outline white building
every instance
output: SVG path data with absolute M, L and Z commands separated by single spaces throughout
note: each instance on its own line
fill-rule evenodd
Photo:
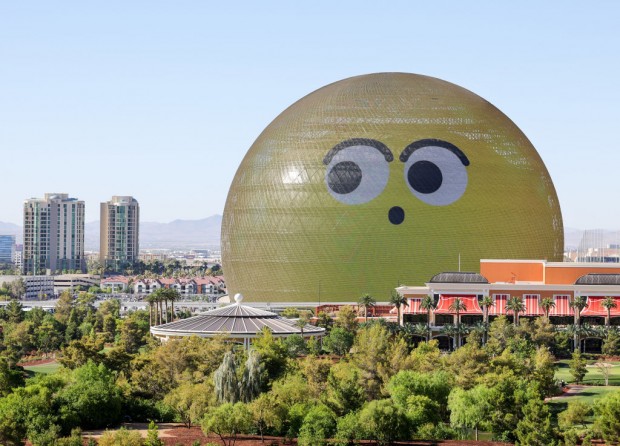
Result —
M 23 273 L 35 275 L 60 271 L 75 270 L 85 272 L 86 266 L 84 256 L 84 202 L 74 198 L 70 198 L 66 193 L 47 193 L 43 199 L 34 198 L 24 201 L 24 241 L 22 257 Z
M 125 265 L 130 265 L 138 259 L 139 251 L 139 205 L 137 200 L 130 196 L 113 196 L 111 200 L 100 204 L 100 261 L 103 266 L 117 271 Z

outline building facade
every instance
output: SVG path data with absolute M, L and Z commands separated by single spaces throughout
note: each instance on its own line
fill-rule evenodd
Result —
M 24 202 L 24 241 L 22 257 L 22 269 L 24 273 L 33 275 L 51 273 L 58 271 L 85 271 L 86 265 L 84 254 L 84 215 L 85 207 L 84 202 L 74 198 L 70 198 L 66 193 L 46 193 L 43 199 L 35 198 L 29 199 Z
M 113 196 L 111 200 L 100 204 L 100 261 L 103 266 L 116 271 L 127 265 L 131 264 L 138 260 L 139 250 L 139 205 L 137 200 L 130 196 Z
M 0 235 L 0 263 L 13 263 L 14 258 L 15 244 L 15 235 Z

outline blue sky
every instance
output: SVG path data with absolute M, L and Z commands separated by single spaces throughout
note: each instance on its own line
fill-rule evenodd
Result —
M 618 229 L 620 209 L 617 205 L 620 147 L 616 130 L 620 119 L 619 2 L 393 1 L 386 5 L 363 1 L 263 2 L 151 1 L 62 2 L 32 1 L 0 3 L 0 162 L 3 186 L 0 192 L 0 221 L 21 224 L 22 200 L 49 192 L 66 192 L 87 202 L 87 221 L 98 220 L 99 203 L 115 195 L 134 195 L 141 203 L 142 220 L 166 222 L 176 219 L 196 219 L 222 213 L 230 181 L 246 151 L 265 126 L 290 104 L 321 86 L 354 75 L 386 71 L 401 71 L 430 75 L 461 85 L 490 101 L 512 119 L 533 142 L 551 173 L 562 207 L 565 227 Z

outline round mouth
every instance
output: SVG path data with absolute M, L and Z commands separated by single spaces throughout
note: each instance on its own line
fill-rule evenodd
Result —
M 403 209 L 399 206 L 395 206 L 391 208 L 390 209 L 388 213 L 388 218 L 391 223 L 395 225 L 399 225 L 400 224 L 404 221 L 405 217 L 405 213 Z

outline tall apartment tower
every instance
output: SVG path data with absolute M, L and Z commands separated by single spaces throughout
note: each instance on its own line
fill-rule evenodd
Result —
M 63 271 L 74 270 L 85 272 L 86 268 L 84 253 L 84 215 L 85 207 L 84 202 L 63 193 L 47 193 L 43 199 L 32 198 L 24 201 L 24 240 L 22 258 L 22 269 L 24 273 L 36 275 Z
M 100 220 L 100 261 L 103 266 L 118 271 L 123 267 L 131 264 L 138 259 L 139 249 L 139 205 L 137 200 L 130 196 L 113 196 L 111 201 L 101 203 Z

